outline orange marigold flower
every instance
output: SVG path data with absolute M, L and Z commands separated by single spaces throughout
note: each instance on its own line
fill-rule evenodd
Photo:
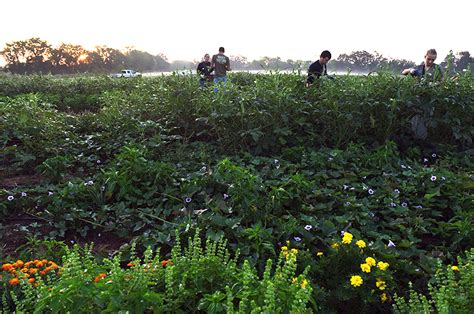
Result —
M 9 279 L 9 284 L 11 285 L 15 285 L 19 284 L 19 282 L 18 278 L 14 278 L 10 280 Z
M 30 278 L 32 276 L 29 274 L 25 274 L 25 275 L 26 278 Z
M 164 260 L 162 261 L 161 262 L 162 266 L 164 267 L 168 265 L 170 266 L 172 265 L 172 261 L 168 260 Z
M 43 262 L 41 261 L 37 261 L 39 262 L 35 262 L 36 267 L 42 267 L 43 266 Z
M 47 264 L 49 262 L 45 259 L 43 259 L 42 262 L 43 264 Z
M 98 282 L 105 277 L 106 277 L 106 273 L 102 273 L 98 275 L 94 280 L 94 282 Z
M 38 269 L 36 268 L 30 268 L 29 271 L 30 274 L 34 274 L 38 272 Z
M 131 262 L 127 264 L 128 267 L 132 267 L 135 266 L 135 263 Z
M 29 269 L 25 267 L 26 268 L 22 268 L 21 271 L 21 272 L 26 273 L 30 272 L 29 271 Z
M 21 260 L 17 260 L 15 264 L 16 266 L 14 267 L 19 268 L 20 268 L 24 266 L 24 262 Z
M 27 267 L 29 267 L 32 263 L 33 265 L 33 261 L 30 261 L 26 262 L 24 266 Z
M 6 263 L 8 264 L 3 264 L 1 268 L 3 270 L 8 271 L 12 268 L 12 264 Z
M 46 275 L 46 273 L 43 269 L 43 271 L 41 271 L 38 273 L 42 276 Z
M 35 278 L 32 278 L 28 279 L 28 282 L 31 284 L 35 282 Z

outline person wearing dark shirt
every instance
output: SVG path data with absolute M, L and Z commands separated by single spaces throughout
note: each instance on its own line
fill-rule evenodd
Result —
M 217 85 L 220 84 L 226 85 L 227 79 L 227 71 L 230 71 L 230 59 L 224 54 L 225 50 L 223 46 L 219 48 L 219 53 L 215 55 L 213 55 L 211 64 L 214 70 L 215 75 L 214 80 L 214 84 L 216 85 L 214 89 L 215 92 L 217 92 Z
M 210 56 L 209 54 L 205 54 L 202 62 L 199 63 L 197 69 L 197 73 L 200 77 L 199 83 L 202 88 L 206 85 L 206 82 L 212 82 L 214 78 L 213 74 L 211 74 L 214 69 L 211 67 Z
M 424 62 L 417 66 L 413 68 L 404 69 L 402 72 L 403 75 L 407 75 L 409 74 L 415 77 L 428 79 L 438 81 L 443 79 L 443 73 L 440 66 L 434 63 L 437 57 L 437 53 L 435 49 L 431 49 L 426 52 L 424 59 L 425 58 Z
M 326 50 L 321 53 L 319 60 L 311 64 L 308 70 L 308 75 L 306 83 L 306 86 L 310 86 L 314 84 L 315 80 L 315 79 L 319 78 L 323 75 L 327 75 L 327 68 L 326 66 L 329 61 L 331 58 L 331 53 Z

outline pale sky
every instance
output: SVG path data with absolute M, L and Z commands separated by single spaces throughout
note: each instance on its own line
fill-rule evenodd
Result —
M 316 60 L 322 50 L 329 49 L 335 58 L 341 53 L 349 53 L 356 50 L 378 51 L 387 57 L 404 58 L 420 63 L 427 49 L 434 48 L 438 51 L 438 62 L 442 61 L 451 48 L 455 52 L 468 50 L 474 55 L 474 1 L 470 0 L 397 0 L 294 0 L 290 1 L 266 0 L 232 0 L 210 1 L 184 0 L 84 0 L 80 1 L 40 0 L 16 0 L 1 2 L 0 35 L 0 51 L 8 42 L 38 37 L 57 47 L 61 42 L 81 45 L 88 50 L 100 44 L 119 49 L 131 46 L 154 55 L 162 52 L 171 60 L 200 60 L 205 53 L 215 54 L 220 46 L 225 46 L 227 55 L 242 55 L 251 60 L 266 56 L 297 60 Z

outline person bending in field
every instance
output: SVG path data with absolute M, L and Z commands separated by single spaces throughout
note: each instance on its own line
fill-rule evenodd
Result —
M 212 73 L 214 69 L 211 67 L 210 56 L 209 54 L 205 54 L 202 62 L 199 63 L 197 67 L 197 73 L 200 77 L 199 84 L 200 82 L 200 87 L 203 89 L 207 82 L 212 82 L 214 78 L 214 75 L 210 73 Z
M 329 61 L 331 58 L 331 53 L 327 50 L 326 50 L 321 53 L 319 60 L 318 60 L 311 64 L 308 70 L 308 74 L 306 82 L 306 86 L 308 87 L 314 84 L 316 79 L 319 79 L 322 75 L 327 76 L 327 68 L 326 66 Z
M 410 75 L 415 77 L 428 79 L 438 81 L 443 79 L 443 73 L 441 67 L 437 64 L 434 63 L 437 57 L 437 53 L 435 49 L 429 49 L 426 53 L 424 58 L 424 62 L 417 66 L 413 68 L 404 69 L 402 72 L 403 75 Z
M 226 86 L 227 78 L 227 71 L 230 71 L 230 59 L 224 54 L 225 50 L 223 46 L 219 48 L 219 53 L 215 55 L 213 55 L 211 65 L 214 70 L 214 82 L 215 86 L 214 91 L 218 92 L 217 85 L 221 83 Z

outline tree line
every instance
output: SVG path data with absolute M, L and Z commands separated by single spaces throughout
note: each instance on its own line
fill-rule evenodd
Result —
M 125 68 L 129 68 L 144 72 L 155 72 L 181 70 L 194 70 L 201 60 L 186 61 L 180 60 L 169 62 L 167 57 L 163 54 L 155 55 L 129 47 L 123 50 L 102 46 L 97 46 L 92 50 L 88 50 L 79 45 L 62 43 L 58 47 L 54 47 L 46 41 L 39 38 L 29 38 L 31 39 L 8 42 L 0 54 L 7 61 L 3 71 L 15 74 L 49 73 L 54 74 L 95 73 L 111 73 Z M 415 65 L 413 61 L 402 59 L 389 59 L 376 52 L 372 53 L 365 51 L 354 51 L 349 54 L 341 54 L 330 62 L 329 67 L 331 71 L 345 72 L 349 71 L 365 73 L 382 69 L 398 72 L 405 68 L 411 67 Z M 283 60 L 279 57 L 264 57 L 258 60 L 249 61 L 246 57 L 240 55 L 234 56 L 230 56 L 232 68 L 236 70 L 306 70 L 312 61 L 304 60 Z M 473 72 L 474 59 L 467 50 L 455 54 L 451 52 L 441 63 L 444 68 L 448 67 L 453 71 L 459 72 L 468 69 Z

